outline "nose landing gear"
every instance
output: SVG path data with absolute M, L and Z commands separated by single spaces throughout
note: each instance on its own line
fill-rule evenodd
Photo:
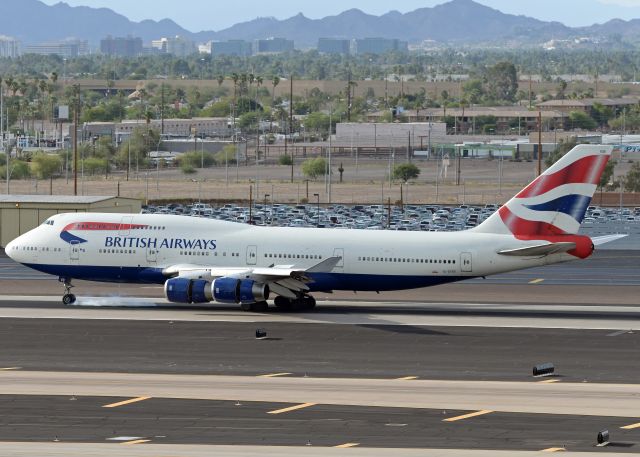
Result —
M 71 278 L 60 277 L 59 282 L 63 283 L 64 288 L 65 292 L 62 298 L 62 303 L 65 305 L 69 305 L 75 303 L 76 299 L 75 295 L 70 292 L 73 286 L 71 282 Z

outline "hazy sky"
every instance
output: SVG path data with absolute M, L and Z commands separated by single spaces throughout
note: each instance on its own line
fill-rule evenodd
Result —
M 203 30 L 220 30 L 239 22 L 243 22 L 259 17 L 272 16 L 282 20 L 301 12 L 306 16 L 314 19 L 337 14 L 349 8 L 357 8 L 371 14 L 381 15 L 394 8 L 403 13 L 422 7 L 429 7 L 446 2 L 443 0 L 403 0 L 397 3 L 379 0 L 326 0 L 320 1 L 280 0 L 244 0 L 238 3 L 221 0 L 64 0 L 68 5 L 75 6 L 107 7 L 135 21 L 146 19 L 159 19 L 170 18 L 186 29 L 195 32 Z M 605 22 L 613 18 L 629 19 L 640 18 L 640 0 L 475 0 L 481 3 L 508 13 L 525 15 L 544 20 L 555 20 L 571 26 L 579 26 Z M 41 0 L 48 4 L 56 4 L 59 0 Z

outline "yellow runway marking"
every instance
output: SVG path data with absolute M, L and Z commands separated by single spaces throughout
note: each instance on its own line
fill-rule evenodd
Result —
M 619 427 L 622 429 L 629 430 L 633 429 L 640 428 L 640 423 L 634 423 L 636 424 L 632 424 L 625 426 Z
M 536 279 L 529 281 L 529 284 L 538 284 L 544 281 L 544 279 L 543 279 L 539 278 L 541 279 Z
M 560 380 L 558 379 L 545 379 L 547 380 L 539 381 L 537 382 L 540 383 L 547 383 L 547 384 L 560 382 Z
M 550 448 L 544 449 L 540 452 L 559 452 L 566 451 L 566 449 L 562 447 L 552 447 Z
M 442 420 L 445 422 L 452 422 L 465 419 L 474 417 L 487 414 L 494 412 L 490 410 L 481 410 L 475 412 L 449 418 Z
M 346 443 L 339 445 L 333 447 L 337 448 L 349 448 L 358 446 L 361 443 Z
M 9 371 L 22 369 L 22 367 L 7 367 L 3 368 L 0 368 L 0 371 Z
M 145 443 L 150 441 L 152 440 L 146 439 L 140 439 L 138 440 L 128 441 L 120 443 L 122 445 L 132 445 Z
M 121 406 L 137 402 L 146 400 L 151 398 L 153 397 L 137 397 L 131 399 L 115 403 L 104 405 L 102 406 L 105 408 L 112 408 Z
M 271 411 L 268 412 L 268 414 L 279 414 L 296 410 L 305 408 L 316 405 L 316 403 L 304 403 L 302 404 L 301 404 L 285 408 Z
M 418 379 L 418 376 L 408 376 L 404 377 L 398 378 L 395 380 L 413 380 Z
M 268 374 L 258 375 L 258 377 L 262 377 L 269 378 L 274 377 L 287 376 L 293 374 L 291 373 L 271 373 L 273 374 Z

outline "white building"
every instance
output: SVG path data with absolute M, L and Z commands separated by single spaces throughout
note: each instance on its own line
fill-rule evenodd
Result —
M 7 57 L 14 58 L 20 56 L 20 42 L 12 37 L 4 36 L 0 35 L 0 57 Z

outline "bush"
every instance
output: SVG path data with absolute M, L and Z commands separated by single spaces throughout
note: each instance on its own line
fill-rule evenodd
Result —
M 180 165 L 180 167 L 182 172 L 186 174 L 192 174 L 196 173 L 196 170 L 190 163 L 186 162 L 185 162 Z
M 327 172 L 327 163 L 325 159 L 318 157 L 319 158 L 309 159 L 302 163 L 302 170 L 305 175 L 312 179 L 315 179 L 319 176 L 324 176 Z
M 292 165 L 293 161 L 290 155 L 280 155 L 278 159 L 278 164 L 280 165 L 284 165 L 288 166 Z
M 216 163 L 214 156 L 211 152 L 203 152 L 195 151 L 193 152 L 187 152 L 176 158 L 176 162 L 181 168 L 185 164 L 189 165 L 193 168 L 200 168 L 204 161 L 204 167 L 210 167 Z
M 223 150 L 217 153 L 214 157 L 215 163 L 219 165 L 232 164 L 236 164 L 236 146 L 232 145 L 228 145 L 223 148 Z
M 405 182 L 418 177 L 420 173 L 420 169 L 415 165 L 411 163 L 405 163 L 395 166 L 393 172 L 393 179 L 399 179 Z

